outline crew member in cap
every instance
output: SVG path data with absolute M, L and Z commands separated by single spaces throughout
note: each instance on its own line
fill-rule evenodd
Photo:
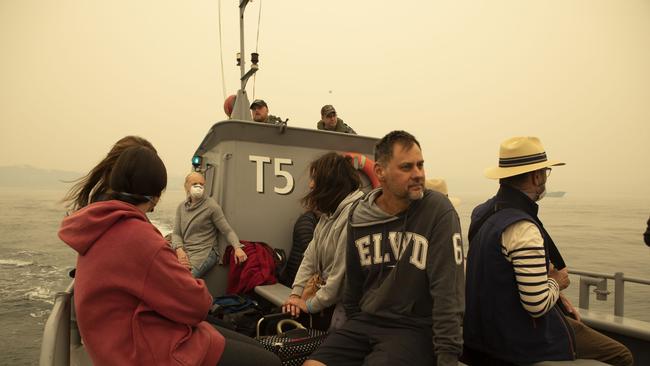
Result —
M 321 120 L 317 124 L 317 129 L 343 133 L 356 134 L 356 132 L 341 119 L 337 115 L 335 108 L 331 105 L 326 105 L 321 108 Z
M 594 359 L 614 365 L 633 365 L 631 352 L 623 345 L 589 328 L 581 322 L 577 312 L 559 292 L 569 285 L 568 273 L 560 254 L 538 216 L 538 201 L 544 197 L 552 166 L 561 166 L 563 162 L 548 160 L 540 140 L 535 137 L 512 137 L 500 145 L 499 166 L 487 169 L 484 174 L 491 179 L 499 179 L 500 187 L 495 196 L 473 210 L 469 232 L 469 247 L 466 270 L 466 306 L 463 331 L 466 357 L 482 364 L 527 364 L 548 360 L 572 360 L 576 358 Z
M 269 114 L 268 105 L 264 100 L 259 99 L 255 99 L 250 105 L 251 115 L 254 121 L 263 123 L 278 124 L 287 123 L 284 121 L 279 117 Z

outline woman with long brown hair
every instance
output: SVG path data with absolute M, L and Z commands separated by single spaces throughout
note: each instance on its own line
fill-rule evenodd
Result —
M 163 162 L 153 149 L 142 146 L 131 146 L 121 151 L 118 157 L 110 167 L 111 172 L 106 182 L 105 197 L 76 211 L 64 219 L 58 234 L 63 241 L 78 253 L 77 270 L 74 286 L 74 304 L 77 321 L 86 351 L 95 365 L 195 365 L 208 366 L 255 365 L 280 366 L 280 361 L 276 355 L 266 350 L 255 339 L 209 324 L 205 320 L 213 300 L 203 280 L 193 278 L 187 268 L 180 264 L 175 253 L 147 217 L 147 213 L 153 211 L 167 185 L 167 173 Z
M 345 247 L 347 240 L 347 220 L 349 211 L 355 201 L 362 197 L 364 193 L 359 190 L 360 180 L 357 171 L 352 165 L 350 158 L 331 151 L 310 164 L 310 192 L 301 200 L 306 209 L 320 214 L 320 219 L 315 229 L 313 238 L 306 250 L 292 287 L 292 292 L 282 309 L 298 317 L 301 312 L 313 314 L 321 313 L 322 317 L 316 320 L 315 328 L 328 329 L 336 306 L 340 302 L 345 271 Z M 336 313 L 342 313 L 339 308 Z M 335 327 L 340 324 L 331 324 Z
M 156 150 L 148 140 L 138 136 L 129 135 L 122 138 L 115 143 L 104 159 L 97 164 L 91 171 L 84 176 L 78 179 L 65 196 L 63 200 L 70 211 L 75 211 L 86 206 L 91 203 L 105 199 L 109 191 L 109 178 L 115 163 L 124 150 L 130 147 L 137 146 L 142 146 L 150 149 L 156 152 Z

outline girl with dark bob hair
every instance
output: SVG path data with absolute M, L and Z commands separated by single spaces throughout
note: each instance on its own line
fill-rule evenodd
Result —
M 109 184 L 110 192 L 108 194 L 109 198 L 119 200 L 136 206 L 148 202 L 153 203 L 151 210 L 152 212 L 167 184 L 167 173 L 164 165 L 162 161 L 155 151 L 147 147 L 141 146 L 134 146 L 127 149 L 121 154 L 116 163 L 110 176 Z
M 152 144 L 144 138 L 130 135 L 122 138 L 115 143 L 104 159 L 97 164 L 88 174 L 78 179 L 63 199 L 69 211 L 75 211 L 93 202 L 106 199 L 109 188 L 109 178 L 116 161 L 124 150 L 130 147 L 137 146 L 143 146 L 149 148 L 155 152 L 156 151 Z
M 217 329 L 204 320 L 212 304 L 212 298 L 203 280 L 194 279 L 156 228 L 148 220 L 146 213 L 152 212 L 167 184 L 167 174 L 164 164 L 154 149 L 143 146 L 132 146 L 124 150 L 117 159 L 110 174 L 108 199 L 90 204 L 65 218 L 58 233 L 60 238 L 78 253 L 74 291 L 74 299 L 77 321 L 84 344 L 93 364 L 104 365 L 280 365 L 279 359 L 252 339 L 226 330 Z
M 326 329 L 339 327 L 344 320 L 343 310 L 340 304 L 345 271 L 345 248 L 347 240 L 347 222 L 349 211 L 355 201 L 363 197 L 363 192 L 359 190 L 360 180 L 357 170 L 353 166 L 350 158 L 331 151 L 310 164 L 310 192 L 301 200 L 306 209 L 316 212 L 320 217 L 315 229 L 313 238 L 306 248 L 303 259 L 294 280 L 290 297 L 286 301 L 282 311 L 289 312 L 294 316 L 299 316 L 301 312 L 321 315 L 315 318 L 315 328 Z

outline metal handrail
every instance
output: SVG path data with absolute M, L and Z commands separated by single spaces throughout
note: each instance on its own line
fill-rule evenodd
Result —
M 598 272 L 585 271 L 577 270 L 568 270 L 569 274 L 589 276 L 592 277 L 611 279 L 615 279 L 615 275 L 610 275 Z M 646 279 L 637 278 L 631 277 L 625 277 L 624 275 L 623 280 L 627 282 L 632 282 L 634 283 L 650 285 L 650 280 Z M 623 272 L 616 272 L 619 273 Z
M 617 272 L 612 275 L 604 273 L 598 272 L 575 270 L 568 270 L 569 274 L 580 275 L 580 281 L 579 304 L 580 308 L 589 309 L 589 299 L 590 295 L 589 290 L 591 286 L 597 287 L 594 291 L 597 295 L 597 299 L 602 301 L 606 300 L 610 292 L 607 289 L 607 279 L 614 280 L 614 315 L 624 317 L 624 292 L 625 282 L 650 285 L 650 280 L 631 277 L 625 277 L 623 272 Z

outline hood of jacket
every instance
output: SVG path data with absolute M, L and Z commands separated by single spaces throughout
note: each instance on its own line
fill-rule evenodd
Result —
M 364 192 L 360 190 L 355 190 L 357 191 L 352 192 L 345 197 L 339 204 L 335 212 L 331 215 L 325 215 L 324 220 L 335 220 L 340 216 L 342 211 L 346 209 L 346 207 L 352 204 L 359 199 L 364 196 Z
M 133 205 L 117 200 L 110 200 L 91 204 L 67 217 L 63 220 L 58 235 L 60 239 L 80 254 L 83 255 L 95 244 L 100 237 L 114 225 L 120 221 L 132 219 L 150 222 L 145 214 Z
M 351 216 L 350 221 L 351 226 L 356 227 L 362 227 L 391 222 L 398 219 L 398 216 L 391 215 L 382 210 L 374 201 L 382 194 L 382 188 L 380 187 L 368 193 L 364 198 L 359 201 Z

